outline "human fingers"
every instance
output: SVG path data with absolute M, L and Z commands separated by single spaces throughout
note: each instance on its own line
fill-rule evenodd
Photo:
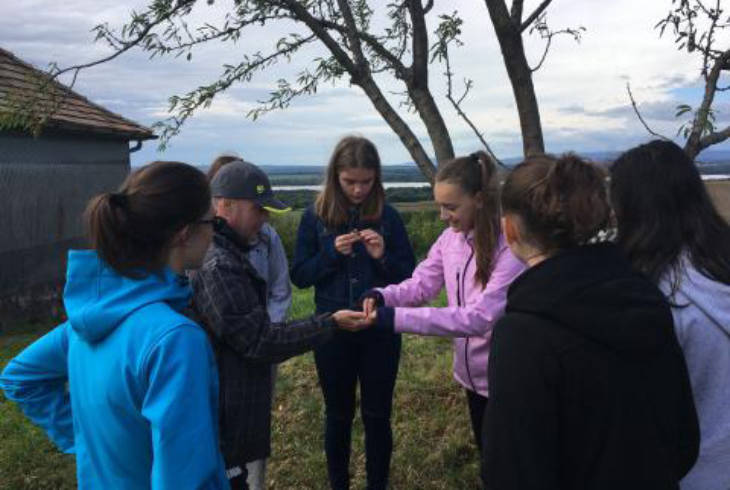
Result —
M 375 299 L 373 298 L 366 298 L 363 302 L 363 312 L 367 317 L 375 308 Z

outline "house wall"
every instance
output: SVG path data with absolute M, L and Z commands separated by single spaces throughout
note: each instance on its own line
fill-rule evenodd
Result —
M 117 188 L 129 172 L 128 141 L 59 134 L 34 139 L 29 136 L 0 132 L 0 324 L 18 322 L 33 316 L 46 317 L 57 303 L 57 295 L 64 278 L 66 253 L 69 248 L 84 246 L 82 215 L 88 200 L 96 194 Z

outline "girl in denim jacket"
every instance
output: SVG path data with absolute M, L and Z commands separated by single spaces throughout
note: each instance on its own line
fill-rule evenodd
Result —
M 381 178 L 380 160 L 375 145 L 362 137 L 345 137 L 335 148 L 328 167 L 325 185 L 315 204 L 305 211 L 300 222 L 296 251 L 291 272 L 292 283 L 301 288 L 314 286 L 317 313 L 359 308 L 359 298 L 369 289 L 402 281 L 411 275 L 415 261 L 405 228 L 397 210 L 386 204 Z M 392 332 L 370 330 L 335 332 L 333 338 L 315 351 L 315 360 L 326 407 L 325 446 L 330 484 L 333 489 L 349 489 L 349 464 L 352 420 L 354 416 L 356 386 L 360 383 L 362 416 L 365 432 L 367 489 L 384 489 L 387 485 L 392 447 L 392 435 L 390 423 L 393 393 L 401 349 L 401 336 Z

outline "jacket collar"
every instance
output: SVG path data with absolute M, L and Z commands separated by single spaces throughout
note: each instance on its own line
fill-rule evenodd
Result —
M 220 228 L 215 231 L 214 242 L 225 249 L 231 251 L 241 254 L 244 254 L 251 249 L 251 245 L 241 238 L 235 230 L 226 223 L 221 224 Z

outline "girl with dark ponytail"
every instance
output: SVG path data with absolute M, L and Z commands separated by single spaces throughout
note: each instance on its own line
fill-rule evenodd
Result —
M 417 266 L 411 278 L 397 284 L 372 290 L 366 294 L 364 309 L 377 329 L 423 335 L 452 337 L 454 352 L 453 376 L 464 387 L 476 444 L 480 447 L 482 418 L 488 397 L 486 370 L 493 324 L 503 315 L 507 289 L 514 278 L 521 273 L 524 267 L 510 252 L 500 232 L 497 170 L 485 152 L 477 152 L 467 156 L 441 163 L 435 178 L 434 197 L 440 208 L 441 217 L 449 226 L 432 246 L 425 260 Z M 437 297 L 445 287 L 448 306 L 441 308 L 421 306 Z
M 133 172 L 116 192 L 103 194 L 91 200 L 85 214 L 92 250 L 70 250 L 64 300 L 68 321 L 48 333 L 10 361 L 0 377 L 0 385 L 9 399 L 18 403 L 26 415 L 44 430 L 61 451 L 76 454 L 78 483 L 81 488 L 228 488 L 218 440 L 218 380 L 214 357 L 205 333 L 192 319 L 182 315 L 192 295 L 183 272 L 199 267 L 212 238 L 214 222 L 206 176 L 190 165 L 174 162 L 155 162 Z
M 510 286 L 505 315 L 495 326 L 488 372 L 491 399 L 485 417 L 483 474 L 487 488 L 535 488 L 573 490 L 592 488 L 651 489 L 677 489 L 680 478 L 689 471 L 697 456 L 699 433 L 685 362 L 673 331 L 670 309 L 658 288 L 635 272 L 616 246 L 604 240 L 613 226 L 605 172 L 572 154 L 560 158 L 538 157 L 519 164 L 508 176 L 502 188 L 502 230 L 512 252 L 530 267 Z

